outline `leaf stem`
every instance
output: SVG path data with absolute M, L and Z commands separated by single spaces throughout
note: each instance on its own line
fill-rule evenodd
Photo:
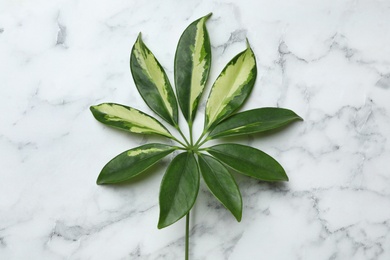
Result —
M 185 146 L 182 142 L 178 142 L 181 144 L 185 147 L 190 146 L 190 144 L 187 139 L 184 135 L 179 126 L 176 124 L 175 127 L 178 131 L 179 133 L 182 137 L 186 144 Z M 175 137 L 176 141 L 179 141 L 176 139 Z
M 189 258 L 189 226 L 190 212 L 188 212 L 186 216 L 186 225 L 185 242 L 185 260 L 188 260 Z
M 177 150 L 181 150 L 185 151 L 189 150 L 185 147 L 177 147 Z
M 207 148 L 200 148 L 202 149 L 197 149 L 197 154 L 200 155 L 200 152 L 205 151 L 207 151 Z
M 201 135 L 195 144 L 194 147 L 201 147 L 199 146 L 205 142 L 202 142 L 201 144 L 201 142 L 203 138 L 206 134 L 207 133 L 207 129 L 205 129 L 202 133 Z
M 192 122 L 191 120 L 190 122 L 188 122 L 189 129 L 190 139 L 190 143 L 192 147 L 193 145 L 193 129 L 192 125 L 193 127 Z
M 198 147 L 202 146 L 202 145 L 212 139 L 208 139 L 210 138 L 208 137 L 205 139 L 197 145 Z
M 180 144 L 184 147 L 186 147 L 188 144 L 187 145 L 182 142 L 176 138 L 172 136 L 172 140 L 173 140 Z

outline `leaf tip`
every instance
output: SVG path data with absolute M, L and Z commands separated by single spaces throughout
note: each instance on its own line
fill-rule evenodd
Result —
M 288 182 L 289 180 L 289 178 L 285 170 L 282 168 L 280 173 L 279 176 L 279 178 L 275 181 L 279 181 Z
M 97 186 L 98 185 L 102 185 L 110 183 L 106 181 L 103 173 L 103 169 L 102 171 L 99 175 L 96 181 Z
M 168 226 L 165 222 L 164 224 L 163 222 L 160 217 L 157 227 L 158 229 L 162 229 Z
M 290 110 L 293 116 L 294 116 L 294 120 L 303 121 L 304 121 L 304 119 L 296 113 L 294 111 Z
M 98 119 L 99 109 L 98 110 L 99 105 L 93 105 L 89 107 L 90 111 L 95 118 Z
M 213 13 L 211 12 L 205 16 L 204 17 L 204 18 L 206 21 L 211 17 Z
M 102 185 L 106 183 L 98 177 L 97 181 L 96 179 L 96 184 L 98 185 Z
M 248 38 L 246 38 L 246 45 L 248 49 L 252 49 L 250 47 L 250 44 Z
M 134 48 L 137 43 L 143 44 L 142 38 L 142 34 L 140 31 L 138 35 L 135 43 L 134 46 Z
M 242 207 L 241 210 L 238 214 L 234 214 L 235 219 L 236 217 L 237 222 L 241 222 L 242 218 Z
M 247 47 L 245 51 L 243 52 L 249 52 L 250 55 L 253 56 L 254 60 L 255 58 L 255 56 L 253 51 L 250 45 L 248 38 L 246 38 L 246 47 Z M 255 61 L 255 68 L 256 66 L 256 59 Z

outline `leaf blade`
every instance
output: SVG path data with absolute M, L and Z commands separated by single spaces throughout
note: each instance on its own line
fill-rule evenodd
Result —
M 299 120 L 303 120 L 296 113 L 290 110 L 281 108 L 274 108 L 270 107 L 268 108 L 260 108 L 242 112 L 234 115 L 228 118 L 217 125 L 210 133 L 209 137 L 212 139 L 223 137 L 240 135 L 258 133 L 279 128 L 287 125 L 293 122 Z
M 96 120 L 106 125 L 130 132 L 134 133 L 145 134 L 154 134 L 164 136 L 172 139 L 172 136 L 168 130 L 159 122 L 154 118 L 136 109 L 126 106 L 114 103 L 103 103 L 98 105 L 89 107 L 92 113 Z
M 213 146 L 206 149 L 206 151 L 219 160 L 233 169 L 243 174 L 260 180 L 267 181 L 288 181 L 288 178 L 283 168 L 277 161 L 267 154 L 255 148 L 243 145 L 235 144 L 231 144 L 222 144 Z
M 171 153 L 177 149 L 172 146 L 162 144 L 154 143 L 151 144 L 143 145 L 126 151 L 118 155 L 108 162 L 103 168 L 97 179 L 97 184 L 113 184 L 118 183 L 129 180 L 134 177 L 137 176 L 155 164 L 163 158 Z
M 197 163 L 193 153 L 188 152 L 184 152 L 175 157 L 168 167 L 161 183 L 159 199 L 160 211 L 158 226 L 159 229 L 166 227 L 176 222 L 188 213 L 194 204 L 199 190 L 199 180 L 200 178 Z
M 209 36 L 205 24 L 211 15 L 211 13 L 195 21 L 188 26 L 183 33 L 180 38 L 176 49 L 174 71 L 176 91 L 180 107 L 187 122 L 192 122 L 195 116 L 199 100 L 202 94 L 208 78 L 210 70 L 211 58 L 211 48 Z
M 209 189 L 214 196 L 231 212 L 238 222 L 240 222 L 242 217 L 242 198 L 238 187 L 233 177 L 225 167 L 222 163 L 212 157 L 202 153 L 199 157 L 199 164 L 202 175 Z
M 205 128 L 208 130 L 237 110 L 245 101 L 249 95 L 255 83 L 257 72 L 256 60 L 253 52 L 248 45 L 247 49 L 235 56 L 225 67 L 218 77 L 213 85 L 206 105 Z
M 131 73 L 132 73 L 135 84 L 139 92 L 146 103 L 152 110 L 171 125 L 176 126 L 178 122 L 178 109 L 176 99 L 172 88 L 168 78 L 163 68 L 154 55 L 143 42 L 140 33 L 131 51 L 130 64 Z

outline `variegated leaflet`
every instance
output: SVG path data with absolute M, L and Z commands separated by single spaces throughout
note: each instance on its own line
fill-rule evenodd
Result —
M 233 136 L 240 136 L 268 131 L 283 127 L 297 120 L 303 120 L 291 110 L 280 108 L 260 108 L 242 112 L 237 112 L 247 99 L 255 83 L 257 74 L 256 58 L 248 42 L 246 49 L 232 58 L 219 75 L 212 86 L 207 101 L 205 111 L 204 129 L 197 141 L 193 140 L 193 122 L 209 76 L 212 52 L 206 22 L 210 18 L 210 14 L 191 23 L 182 34 L 177 46 L 174 64 L 175 92 L 164 70 L 155 56 L 144 43 L 140 33 L 132 49 L 130 59 L 130 67 L 134 82 L 141 96 L 153 112 L 176 129 L 179 135 L 174 135 L 157 119 L 135 108 L 113 103 L 107 103 L 91 106 L 91 111 L 96 119 L 103 124 L 133 133 L 157 135 L 168 138 L 177 144 L 150 143 L 123 152 L 107 163 L 103 168 L 97 180 L 97 184 L 112 184 L 128 181 L 141 174 L 168 155 L 176 151 L 178 153 L 169 165 L 162 179 L 159 198 L 160 212 L 158 228 L 164 228 L 186 216 L 186 235 L 185 260 L 189 255 L 189 214 L 196 200 L 199 188 L 201 175 L 212 194 L 240 222 L 242 215 L 242 197 L 238 186 L 230 170 L 264 181 L 288 181 L 288 177 L 280 164 L 269 155 L 253 147 L 231 143 L 224 143 L 203 147 L 210 140 Z M 179 107 L 188 125 L 189 129 L 189 139 L 185 136 L 179 126 Z

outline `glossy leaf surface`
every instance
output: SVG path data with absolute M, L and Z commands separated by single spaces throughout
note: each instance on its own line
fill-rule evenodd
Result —
M 242 213 L 242 200 L 240 192 L 238 187 L 233 177 L 226 168 L 226 167 L 217 160 L 210 156 L 205 154 L 203 154 L 198 157 L 199 159 L 199 164 L 202 175 L 208 187 L 213 195 L 233 214 L 237 221 L 241 221 Z
M 192 152 L 184 152 L 175 157 L 169 165 L 161 183 L 159 199 L 160 209 L 160 215 L 158 225 L 159 229 L 169 226 L 180 219 L 188 213 L 195 203 L 199 188 L 199 172 L 197 162 Z
M 211 61 L 211 49 L 209 36 L 205 24 L 207 20 L 211 15 L 210 14 L 197 20 L 190 24 L 183 33 L 178 43 L 175 56 L 175 61 L 174 70 L 176 91 L 178 98 L 179 104 L 184 116 L 188 122 L 192 122 L 195 116 L 199 101 L 205 86 L 209 74 Z
M 154 118 L 136 109 L 126 106 L 118 104 L 112 103 L 103 103 L 98 105 L 90 107 L 91 112 L 98 121 L 104 124 L 117 128 L 134 133 L 145 134 L 155 134 L 165 136 L 171 138 L 172 136 L 168 130 L 159 122 Z
M 207 152 L 233 169 L 243 174 L 260 180 L 267 181 L 288 181 L 288 178 L 283 168 L 277 161 L 267 154 L 257 149 L 248 146 L 236 144 L 220 144 L 207 148 Z
M 220 123 L 211 131 L 210 135 L 210 139 L 229 136 L 234 136 L 246 134 L 250 134 L 262 132 L 275 129 L 289 124 L 297 120 L 302 120 L 297 114 L 290 110 L 281 108 L 260 108 L 242 112 L 234 115 L 228 118 Z
M 169 154 L 173 152 L 177 148 L 167 145 L 155 143 L 137 147 L 124 152 L 118 155 L 105 165 L 97 179 L 97 184 L 108 184 L 117 183 L 121 182 L 126 181 L 138 175 L 156 163 Z
M 151 51 L 146 46 L 143 42 L 140 33 L 133 47 L 130 60 L 130 67 L 136 87 L 148 106 L 163 119 L 172 125 L 177 125 L 178 119 L 178 109 L 175 96 L 168 78 L 164 70 Z
M 205 128 L 209 129 L 233 113 L 245 102 L 251 91 L 255 82 L 257 74 L 256 62 L 255 57 L 249 45 L 246 50 L 240 53 L 231 60 L 223 70 L 213 85 L 207 102 L 206 109 Z

